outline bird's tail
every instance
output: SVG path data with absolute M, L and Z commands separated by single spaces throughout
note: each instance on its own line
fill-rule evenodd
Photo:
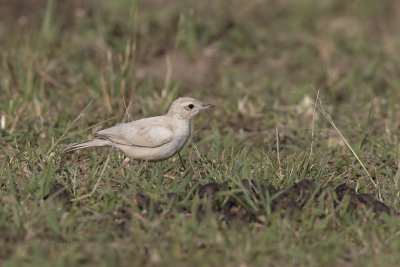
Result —
M 81 149 L 90 147 L 107 146 L 109 145 L 109 141 L 105 140 L 97 139 L 93 139 L 95 140 L 89 140 L 77 143 L 72 144 L 67 147 L 64 151 L 65 153 Z

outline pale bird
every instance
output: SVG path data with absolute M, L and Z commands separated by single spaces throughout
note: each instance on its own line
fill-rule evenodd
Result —
M 181 150 L 188 140 L 191 134 L 190 120 L 200 112 L 215 106 L 211 104 L 204 104 L 195 99 L 187 97 L 180 97 L 172 103 L 166 115 L 140 119 L 126 123 L 118 124 L 112 127 L 100 131 L 95 134 L 95 139 L 72 144 L 64 151 L 67 152 L 90 147 L 113 147 L 118 149 L 124 153 L 127 157 L 123 163 L 127 163 L 130 159 L 152 161 L 159 161 L 167 159 L 173 156 Z

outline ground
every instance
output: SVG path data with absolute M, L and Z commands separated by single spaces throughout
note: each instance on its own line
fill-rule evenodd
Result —
M 83 1 L 8 0 L 0 2 L 0 265 L 130 265 L 135 264 L 158 265 L 206 265 L 365 266 L 395 266 L 400 264 L 400 184 L 400 118 L 400 1 L 342 0 L 169 1 L 155 0 Z M 63 150 L 70 143 L 92 138 L 96 131 L 121 122 L 165 113 L 173 100 L 180 96 L 190 96 L 218 107 L 194 118 L 192 137 L 181 153 L 186 169 L 182 168 L 178 156 L 162 162 L 135 162 L 124 168 L 122 154 L 108 149 L 92 149 L 65 154 Z

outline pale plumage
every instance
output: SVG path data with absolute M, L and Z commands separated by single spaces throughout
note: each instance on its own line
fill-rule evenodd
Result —
M 157 147 L 167 143 L 171 142 L 174 136 L 172 122 L 164 117 L 166 116 L 159 116 L 157 117 L 153 117 L 116 125 L 116 126 L 106 129 L 100 131 L 95 134 L 95 137 L 102 139 L 109 140 L 115 143 L 126 145 L 145 147 Z
M 122 151 L 128 158 L 140 160 L 157 161 L 167 159 L 179 152 L 185 144 L 191 135 L 190 120 L 200 111 L 213 107 L 211 104 L 203 104 L 197 100 L 192 98 L 182 97 L 173 102 L 167 114 L 163 116 L 151 117 L 116 125 L 110 128 L 102 130 L 96 133 L 94 139 L 71 145 L 67 148 L 66 152 L 89 147 L 114 147 Z

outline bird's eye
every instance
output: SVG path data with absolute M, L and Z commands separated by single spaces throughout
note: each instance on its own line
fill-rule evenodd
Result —
M 192 104 L 190 104 L 187 106 L 189 109 L 193 109 L 194 107 L 194 105 Z

